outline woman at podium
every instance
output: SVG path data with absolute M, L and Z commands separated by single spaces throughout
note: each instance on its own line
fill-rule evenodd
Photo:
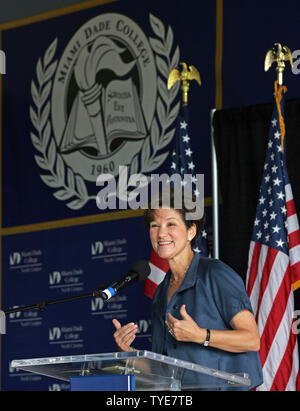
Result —
M 170 207 L 163 207 L 161 195 L 156 206 L 145 210 L 145 220 L 148 225 L 152 247 L 159 256 L 167 260 L 170 268 L 162 282 L 158 286 L 154 295 L 152 307 L 152 351 L 211 368 L 231 373 L 247 372 L 252 384 L 248 387 L 238 387 L 233 390 L 251 390 L 262 383 L 262 370 L 258 352 L 260 348 L 260 337 L 249 299 L 243 282 L 240 276 L 225 264 L 218 260 L 203 257 L 199 254 L 193 252 L 193 245 L 202 228 L 204 219 L 188 221 L 187 216 L 191 210 L 186 208 L 186 202 L 182 201 L 182 209 L 174 208 L 174 191 Z M 133 322 L 122 326 L 118 320 L 114 318 L 113 322 L 116 329 L 114 338 L 119 349 L 123 351 L 130 351 L 137 331 L 137 326 Z M 197 385 L 194 373 L 186 371 L 183 378 L 183 386 Z

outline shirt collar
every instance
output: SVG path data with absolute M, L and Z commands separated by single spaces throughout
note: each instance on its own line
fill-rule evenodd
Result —
M 184 279 L 180 287 L 177 292 L 180 292 L 192 287 L 195 285 L 197 277 L 197 268 L 200 257 L 199 253 L 195 253 L 193 258 L 187 271 Z M 166 277 L 165 287 L 168 287 L 169 282 L 171 274 L 171 271 L 169 270 L 166 275 L 167 279 Z

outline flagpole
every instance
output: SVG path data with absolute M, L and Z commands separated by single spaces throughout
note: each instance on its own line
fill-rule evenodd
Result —
M 214 140 L 214 135 L 213 118 L 216 111 L 215 108 L 210 111 L 211 133 L 211 162 L 212 184 L 212 223 L 213 239 L 212 243 L 213 255 L 214 258 L 219 259 L 219 211 L 218 207 L 219 203 L 218 192 L 218 178 L 217 161 L 215 145 Z
M 195 66 L 191 65 L 188 66 L 185 62 L 181 62 L 182 70 L 177 67 L 173 68 L 168 75 L 167 84 L 168 91 L 178 82 L 181 82 L 182 102 L 180 113 L 178 117 L 178 124 L 179 126 L 176 135 L 176 143 L 175 148 L 172 154 L 171 175 L 175 173 L 180 174 L 184 179 L 186 175 L 191 179 L 193 194 L 197 197 L 201 194 L 198 189 L 196 182 L 197 182 L 197 178 L 193 171 L 195 165 L 192 159 L 192 152 L 189 141 L 191 139 L 190 132 L 188 109 L 188 94 L 190 86 L 189 81 L 196 80 L 200 87 L 201 85 L 201 80 L 199 72 Z M 207 235 L 205 224 L 205 222 L 192 250 L 203 255 L 207 257 L 209 253 L 207 241 Z M 204 186 L 199 189 L 203 189 L 203 197 L 204 195 Z M 202 203 L 203 200 L 200 196 L 199 199 Z M 197 184 L 202 184 L 200 179 Z

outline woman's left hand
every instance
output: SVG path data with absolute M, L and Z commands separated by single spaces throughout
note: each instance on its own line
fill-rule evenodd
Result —
M 180 312 L 182 319 L 180 320 L 175 318 L 172 314 L 168 313 L 168 317 L 166 323 L 166 324 L 172 336 L 178 341 L 201 343 L 205 340 L 205 330 L 199 327 L 192 317 L 187 313 L 185 304 L 180 307 Z

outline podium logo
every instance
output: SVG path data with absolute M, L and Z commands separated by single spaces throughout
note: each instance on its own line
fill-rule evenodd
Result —
M 49 329 L 49 341 L 53 341 L 58 340 L 61 338 L 61 331 L 59 327 L 54 327 L 51 329 Z
M 53 384 L 48 386 L 49 390 L 50 391 L 61 391 L 61 386 L 58 384 Z
M 50 285 L 59 284 L 61 281 L 61 273 L 57 271 L 53 271 L 55 272 L 49 274 L 49 283 Z
M 98 241 L 91 244 L 91 255 L 94 256 L 102 254 L 104 247 L 102 242 L 100 241 Z
M 48 390 L 51 391 L 70 391 L 70 384 L 61 382 L 62 383 L 54 383 L 48 386 Z
M 9 259 L 10 266 L 16 265 L 21 263 L 21 254 L 18 252 L 12 252 L 14 253 L 10 254 Z

